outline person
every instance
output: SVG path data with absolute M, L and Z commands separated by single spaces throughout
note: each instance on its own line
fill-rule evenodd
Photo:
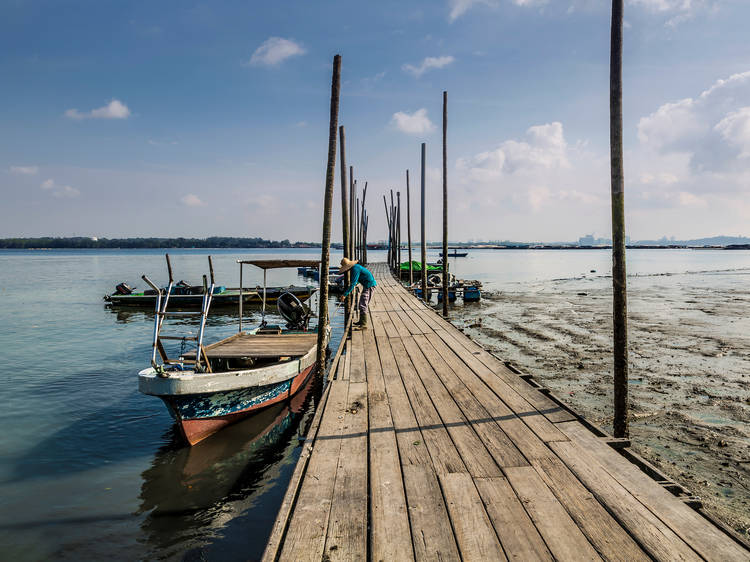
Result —
M 367 330 L 367 310 L 371 296 L 376 284 L 374 277 L 370 271 L 358 263 L 358 260 L 350 260 L 343 257 L 340 263 L 339 274 L 352 270 L 350 286 L 340 298 L 343 301 L 354 289 L 358 283 L 362 285 L 363 289 L 359 299 L 358 306 L 360 314 L 359 322 L 355 326 L 356 329 Z

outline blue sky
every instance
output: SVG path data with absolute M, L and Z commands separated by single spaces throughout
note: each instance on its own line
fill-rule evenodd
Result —
M 69 235 L 112 236 L 188 236 L 227 235 L 317 240 L 320 234 L 327 141 L 331 59 L 338 52 L 343 58 L 340 121 L 347 129 L 347 155 L 361 185 L 368 180 L 372 240 L 385 236 L 381 198 L 391 188 L 404 190 L 404 171 L 410 168 L 414 202 L 419 188 L 419 145 L 428 143 L 428 238 L 440 237 L 440 127 L 442 90 L 449 91 L 449 142 L 450 238 L 460 239 L 573 240 L 586 233 L 609 235 L 608 109 L 609 3 L 602 0 L 441 0 L 429 2 L 29 2 L 5 1 L 0 20 L 0 183 L 0 236 Z M 750 233 L 750 44 L 746 39 L 750 4 L 740 0 L 626 0 L 624 74 L 626 209 L 628 234 L 634 239 Z

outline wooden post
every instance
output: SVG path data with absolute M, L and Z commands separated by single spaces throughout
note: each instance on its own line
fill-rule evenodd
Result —
M 347 176 L 345 152 L 345 129 L 343 125 L 339 129 L 340 163 L 341 189 L 342 221 L 342 238 L 343 256 L 351 260 L 350 249 L 350 233 L 349 212 L 348 193 Z M 348 319 L 352 296 L 351 295 L 346 298 L 345 307 L 345 326 Z M 351 271 L 345 272 L 345 286 L 349 287 L 351 276 Z
M 406 170 L 406 177 L 407 199 L 407 227 L 408 249 L 409 271 L 409 285 L 412 286 L 414 281 L 413 280 L 412 248 L 411 239 L 410 216 L 410 202 L 409 179 L 409 172 L 410 171 Z
M 449 267 L 448 244 L 448 220 L 447 177 L 447 91 L 443 91 L 443 140 L 442 153 L 443 197 L 443 261 L 442 259 L 443 267 L 443 316 L 448 317 L 449 287 Z
M 369 216 L 365 210 L 365 216 L 363 226 L 363 247 L 362 245 L 363 253 L 363 265 L 367 265 L 367 228 L 369 220 Z
M 366 195 L 367 193 L 368 182 L 366 181 L 364 186 L 361 204 L 361 216 L 359 222 L 359 227 L 360 231 L 359 235 L 360 249 L 360 259 L 363 263 L 366 263 L 366 247 L 364 239 L 365 206 Z
M 623 0 L 612 0 L 610 76 L 610 134 L 611 156 L 611 191 L 613 278 L 613 321 L 614 389 L 614 436 L 619 438 L 628 437 L 629 433 L 628 420 L 628 370 L 627 325 L 626 251 L 625 242 L 623 145 L 622 147 L 622 54 Z
M 349 221 L 351 233 L 349 243 L 349 255 L 350 259 L 354 259 L 354 238 L 353 234 L 354 226 L 354 205 L 356 189 L 356 185 L 353 176 L 353 166 L 349 166 L 349 187 L 350 191 L 349 204 Z
M 351 238 L 352 254 L 352 259 L 356 259 L 357 252 L 356 239 L 356 213 L 357 191 L 357 182 L 358 181 L 354 180 L 352 189 L 351 193 L 352 197 L 350 202 L 351 208 L 351 224 L 352 234 Z
M 386 196 L 384 194 L 383 197 L 384 205 L 386 217 L 388 230 L 388 262 L 390 268 L 391 260 L 391 238 L 390 240 L 391 226 L 390 215 L 387 204 Z
M 355 220 L 356 218 L 355 227 L 355 259 L 359 260 L 361 251 L 360 242 L 360 212 L 361 214 L 360 205 L 360 201 L 357 197 L 356 206 L 356 211 Z
M 397 271 L 400 279 L 401 255 L 401 234 L 400 227 L 401 211 L 400 190 L 397 193 L 397 224 L 396 228 L 397 232 Z
M 427 291 L 427 273 L 426 250 L 425 208 L 425 188 L 426 144 L 422 142 L 421 147 L 421 263 L 421 279 L 422 297 L 425 302 L 429 302 Z
M 340 84 L 341 56 L 335 55 L 333 61 L 328 152 L 328 159 L 326 171 L 321 259 L 318 326 L 317 345 L 317 371 L 321 374 L 325 371 L 326 359 L 328 315 L 328 279 L 330 256 L 330 245 L 334 182 L 337 136 Z
M 391 256 L 391 268 L 395 270 L 396 268 L 396 206 L 393 201 L 393 191 L 391 188 L 391 240 L 393 240 L 393 253 Z

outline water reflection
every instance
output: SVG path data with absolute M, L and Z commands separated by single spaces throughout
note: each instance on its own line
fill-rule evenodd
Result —
M 223 534 L 223 529 L 232 519 L 254 506 L 255 500 L 265 492 L 267 487 L 274 484 L 280 463 L 298 444 L 298 438 L 306 432 L 306 414 L 315 410 L 311 406 L 319 399 L 322 388 L 320 377 L 313 377 L 288 401 L 265 409 L 252 417 L 230 426 L 192 447 L 186 447 L 175 429 L 171 428 L 165 436 L 166 444 L 159 449 L 150 466 L 142 474 L 139 514 L 145 514 L 141 527 L 150 546 L 159 552 L 160 556 L 169 555 L 170 547 L 178 544 L 181 552 L 189 548 L 196 548 Z M 252 534 L 259 529 L 246 528 L 245 532 Z

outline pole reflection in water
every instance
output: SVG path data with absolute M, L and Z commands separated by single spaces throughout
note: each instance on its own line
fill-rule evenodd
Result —
M 247 419 L 228 427 L 192 447 L 184 446 L 175 428 L 169 442 L 158 451 L 151 464 L 142 474 L 139 514 L 147 514 L 140 525 L 151 548 L 158 557 L 193 554 L 201 558 L 210 553 L 212 539 L 222 538 L 222 558 L 255 559 L 260 557 L 275 517 L 279 501 L 269 500 L 268 496 L 284 495 L 284 490 L 269 493 L 281 471 L 293 470 L 297 455 L 292 452 L 306 432 L 322 390 L 321 376 L 313 376 L 289 401 L 272 406 Z M 226 527 L 240 524 L 245 532 L 233 534 Z M 270 505 L 267 510 L 257 503 L 259 497 Z M 281 462 L 291 458 L 293 462 Z

